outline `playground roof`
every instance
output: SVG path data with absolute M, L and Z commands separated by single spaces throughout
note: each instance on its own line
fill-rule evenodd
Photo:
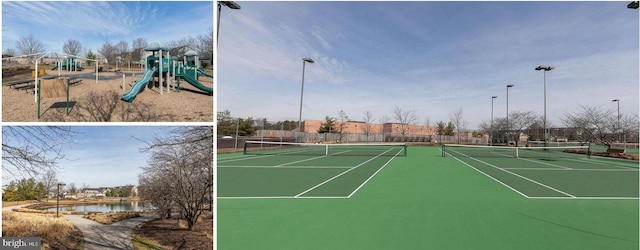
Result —
M 193 50 L 190 50 L 184 53 L 186 54 L 183 55 L 188 56 L 197 56 L 198 54 L 197 52 Z
M 148 43 L 150 44 L 143 50 L 148 51 L 160 51 L 158 50 L 168 51 L 169 49 L 169 48 L 165 46 L 161 43 L 159 41 L 155 41 L 155 42 Z

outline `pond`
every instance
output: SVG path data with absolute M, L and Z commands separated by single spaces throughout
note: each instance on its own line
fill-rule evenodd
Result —
M 137 201 L 124 201 L 119 203 L 97 204 L 89 204 L 85 205 L 81 204 L 68 206 L 60 206 L 60 211 L 71 211 L 94 212 L 109 212 L 132 211 L 138 211 L 147 210 L 151 208 L 150 206 L 144 206 Z M 51 211 L 56 211 L 56 207 L 45 209 Z

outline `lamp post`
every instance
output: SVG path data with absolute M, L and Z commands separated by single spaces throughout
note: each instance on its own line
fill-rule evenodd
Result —
M 612 102 L 616 102 L 617 104 L 617 127 L 614 132 L 614 133 L 617 132 L 618 129 L 620 129 L 620 106 L 619 108 L 620 99 L 616 99 L 612 100 Z M 618 133 L 619 140 L 620 142 L 620 136 Z
M 510 127 L 508 115 L 509 115 L 509 88 L 514 87 L 514 84 L 509 84 L 507 85 L 506 86 L 506 120 L 507 126 L 506 130 L 507 134 L 507 147 L 509 144 L 509 133 Z
M 63 183 L 57 183 L 57 189 L 56 198 L 57 198 L 56 205 L 56 219 L 59 215 L 59 206 L 60 190 L 60 186 L 64 186 L 67 184 Z
M 302 59 L 303 63 L 302 78 L 301 90 L 300 105 L 299 112 L 298 131 L 298 142 L 302 142 L 300 140 L 302 129 L 301 125 L 302 117 L 303 98 L 304 88 L 304 81 L 305 67 L 305 63 L 314 63 L 314 60 L 310 58 L 304 58 Z
M 630 2 L 627 6 L 627 8 L 632 9 L 638 9 L 639 7 L 639 1 L 634 1 Z
M 544 144 L 545 148 L 547 146 L 548 136 L 546 124 L 547 119 L 546 108 L 546 72 L 552 70 L 556 67 L 552 66 L 547 66 L 541 65 L 535 68 L 536 72 L 537 71 L 543 70 L 543 75 L 544 95 L 544 111 L 543 126 L 544 140 Z
M 220 18 L 221 10 L 222 5 L 226 6 L 231 9 L 236 9 L 236 10 L 241 8 L 242 7 L 233 1 L 218 1 L 217 17 L 217 21 L 216 40 L 216 47 L 218 43 L 219 33 Z
M 493 119 L 494 103 L 494 99 L 498 98 L 496 97 L 498 96 L 492 96 L 491 103 L 491 117 L 490 134 L 490 139 L 489 137 L 490 143 L 488 144 L 492 145 L 492 141 L 493 125 Z

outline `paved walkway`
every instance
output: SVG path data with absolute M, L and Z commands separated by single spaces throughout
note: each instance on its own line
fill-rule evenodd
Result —
M 82 218 L 82 215 L 65 215 L 65 217 L 75 225 L 84 235 L 84 249 L 87 250 L 118 249 L 133 249 L 131 234 L 134 227 L 143 222 L 153 219 L 155 217 L 142 215 L 143 216 L 117 222 L 110 225 L 103 225 L 97 222 L 88 219 Z

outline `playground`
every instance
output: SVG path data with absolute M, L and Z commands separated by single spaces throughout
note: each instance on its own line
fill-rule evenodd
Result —
M 106 65 L 98 60 L 94 61 L 68 56 L 52 58 L 52 52 L 43 53 L 40 60 L 33 56 L 27 62 L 16 65 L 19 58 L 12 60 L 13 65 L 3 58 L 2 100 L 3 122 L 29 122 L 42 121 L 46 122 L 65 121 L 107 121 L 124 122 L 128 121 L 205 122 L 213 121 L 213 73 L 211 69 L 203 69 L 198 64 L 196 51 L 189 51 L 183 55 L 163 55 L 168 49 L 156 42 L 148 46 L 148 55 L 142 64 L 134 65 Z M 164 67 L 160 70 L 159 61 L 163 62 Z M 36 81 L 41 83 L 36 89 Z

